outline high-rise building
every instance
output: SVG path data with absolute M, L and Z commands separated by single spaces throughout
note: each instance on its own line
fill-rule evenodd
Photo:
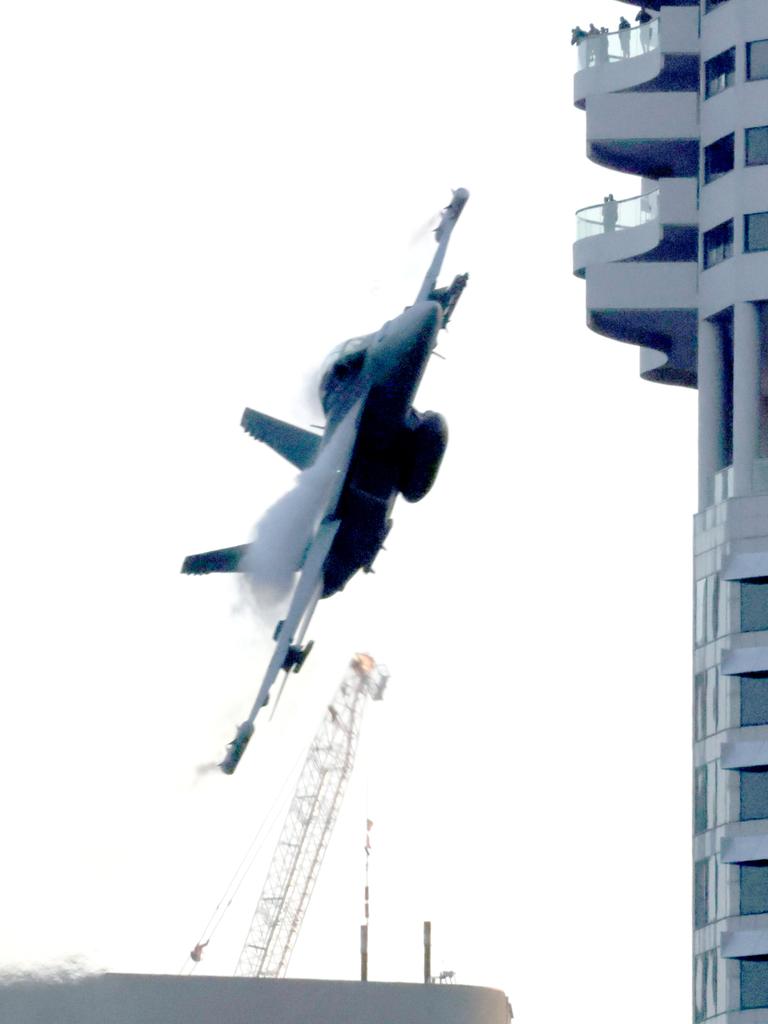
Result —
M 578 213 L 573 269 L 586 281 L 587 320 L 593 331 L 640 346 L 640 374 L 647 380 L 699 388 L 699 506 L 694 522 L 694 822 L 693 992 L 695 1021 L 767 1022 L 768 1012 L 768 0 L 656 0 L 645 5 L 627 0 L 622 28 L 613 33 L 594 32 L 579 41 L 574 103 L 586 112 L 587 152 L 592 161 L 642 178 L 634 197 L 610 196 Z

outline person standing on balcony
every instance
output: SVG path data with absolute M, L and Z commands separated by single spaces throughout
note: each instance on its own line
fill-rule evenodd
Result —
M 631 23 L 622 15 L 619 24 L 619 28 L 618 32 L 623 58 L 630 58 L 631 34 Z
M 642 49 L 644 53 L 648 52 L 651 48 L 652 30 L 651 22 L 654 20 L 643 5 L 634 20 L 640 24 L 640 37 Z
M 597 58 L 599 63 L 609 63 L 609 29 L 606 27 L 601 27 L 600 32 L 600 36 L 596 43 L 598 50 Z
M 594 23 L 590 23 L 589 29 L 587 33 L 587 39 L 586 43 L 587 49 L 587 65 L 590 66 L 596 62 L 597 58 L 600 41 L 600 33 Z
M 576 45 L 578 48 L 579 66 L 580 70 L 586 66 L 586 48 L 581 45 L 587 37 L 587 33 L 578 25 L 572 29 L 571 46 Z
M 618 204 L 611 192 L 608 196 L 604 197 L 603 206 L 603 226 L 605 232 L 614 232 L 616 228 L 618 219 Z

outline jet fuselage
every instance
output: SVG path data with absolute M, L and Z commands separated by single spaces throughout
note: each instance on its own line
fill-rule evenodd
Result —
M 330 443 L 336 429 L 355 406 L 360 402 L 357 437 L 351 459 L 335 510 L 329 511 L 332 518 L 340 520 L 339 529 L 324 566 L 322 596 L 326 597 L 341 589 L 357 570 L 370 568 L 390 529 L 392 507 L 401 488 L 406 445 L 419 418 L 413 407 L 415 396 L 442 324 L 442 309 L 438 301 L 419 301 L 375 334 L 359 340 L 359 349 L 352 344 L 348 353 L 342 351 L 321 382 L 320 394 L 328 419 L 324 442 Z

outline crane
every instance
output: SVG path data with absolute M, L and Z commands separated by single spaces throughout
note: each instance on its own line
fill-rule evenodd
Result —
M 387 671 L 366 654 L 356 654 L 352 659 L 308 751 L 235 972 L 235 976 L 274 978 L 284 977 L 342 801 L 346 785 L 353 768 L 363 713 L 367 699 L 381 700 L 389 677 Z

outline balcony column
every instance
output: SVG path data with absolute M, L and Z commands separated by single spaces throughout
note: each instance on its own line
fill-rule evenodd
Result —
M 759 423 L 760 417 L 760 332 L 757 310 L 752 302 L 735 302 L 734 307 L 733 427 L 733 456 L 734 496 L 742 496 L 752 494 L 752 478 L 754 461 L 758 454 Z
M 699 459 L 699 511 L 703 510 L 711 505 L 714 499 L 714 476 L 727 463 L 726 444 L 725 374 L 723 337 L 720 325 L 708 320 L 701 320 L 698 329 L 698 395 L 699 429 L 698 445 Z

